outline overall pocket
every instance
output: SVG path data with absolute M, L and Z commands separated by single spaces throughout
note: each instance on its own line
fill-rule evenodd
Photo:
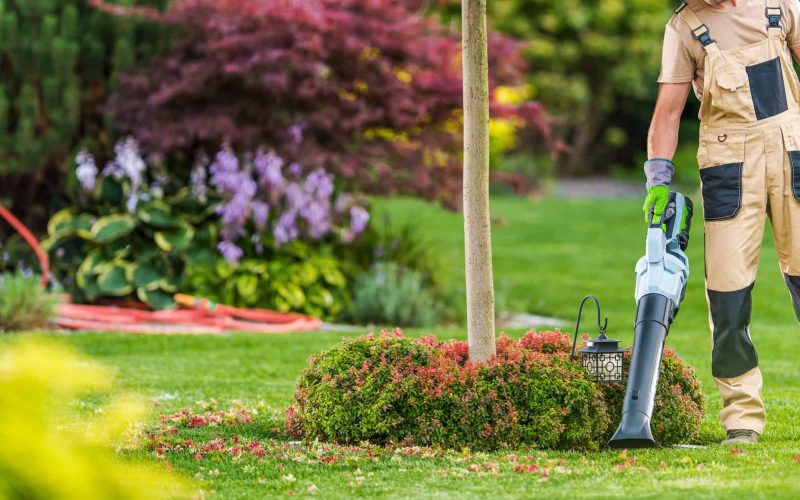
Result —
M 705 221 L 714 221 L 732 219 L 740 212 L 742 204 L 742 181 L 745 152 L 745 135 L 717 135 L 711 136 L 704 134 L 701 138 L 700 149 L 698 153 L 698 159 L 702 189 L 704 217 Z
M 731 64 L 715 69 L 716 91 L 719 95 L 719 100 L 727 118 L 736 121 L 752 121 L 755 116 L 754 108 L 754 104 L 749 82 L 747 69 L 744 65 Z
M 704 215 L 705 221 L 725 220 L 734 218 L 741 209 L 742 199 L 742 180 L 743 162 L 718 165 L 700 170 L 702 186 L 702 192 Z
M 787 194 L 791 193 L 796 200 L 800 202 L 800 124 L 796 124 L 792 123 L 781 126 L 789 161 L 789 170 L 786 175 L 785 181 Z

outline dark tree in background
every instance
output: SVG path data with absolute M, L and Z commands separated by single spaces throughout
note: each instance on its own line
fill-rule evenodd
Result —
M 0 0 L 0 203 L 8 205 L 29 224 L 39 228 L 52 208 L 52 203 L 63 194 L 63 175 L 78 143 L 89 140 L 108 140 L 104 128 L 102 107 L 119 74 L 130 69 L 136 61 L 155 50 L 161 38 L 153 26 L 145 27 L 127 20 L 117 19 L 91 8 L 85 0 Z M 164 4 L 163 0 L 148 2 L 154 5 Z
M 145 147 L 190 162 L 198 150 L 213 150 L 224 140 L 242 149 L 265 146 L 307 166 L 324 165 L 363 191 L 382 194 L 411 193 L 458 207 L 461 202 L 461 74 L 458 32 L 450 33 L 435 19 L 419 14 L 420 2 L 380 0 L 175 0 L 159 18 L 180 33 L 168 54 L 124 77 L 109 104 L 111 118 L 121 132 L 135 135 Z M 515 41 L 495 35 L 491 37 L 492 86 L 520 82 L 527 69 Z M 498 106 L 498 113 L 517 113 L 538 131 L 546 129 L 541 107 L 528 103 L 512 108 Z

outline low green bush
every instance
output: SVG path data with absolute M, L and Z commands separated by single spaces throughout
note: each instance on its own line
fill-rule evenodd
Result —
M 38 329 L 47 326 L 54 317 L 57 300 L 56 296 L 42 288 L 40 276 L 17 271 L 0 274 L 0 331 L 14 331 Z
M 488 450 L 528 444 L 545 448 L 572 449 L 597 449 L 609 421 L 600 389 L 586 377 L 582 368 L 565 357 L 533 351 L 504 336 L 500 339 L 497 356 L 487 363 L 477 366 L 466 361 L 466 345 L 461 342 L 439 343 L 433 337 L 411 340 L 396 331 L 348 340 L 309 360 L 309 366 L 300 374 L 295 401 L 288 411 L 287 429 L 293 436 L 347 443 L 371 442 L 376 444 L 439 445 L 449 448 L 467 447 L 477 450 Z
M 425 280 L 421 272 L 400 266 L 393 262 L 378 262 L 368 271 L 358 276 L 355 281 L 353 300 L 349 310 L 349 319 L 359 324 L 385 324 L 395 326 L 411 326 L 422 327 L 434 325 L 440 317 L 441 307 L 432 293 L 426 286 Z
M 580 364 L 569 360 L 570 343 L 567 336 L 559 332 L 529 332 L 518 342 L 503 335 L 498 339 L 498 354 L 485 364 L 474 365 L 467 360 L 467 344 L 456 341 L 442 343 L 431 337 L 408 339 L 397 330 L 346 341 L 311 358 L 299 378 L 294 402 L 287 412 L 287 432 L 298 438 L 354 444 L 366 441 L 381 445 L 389 444 L 439 446 L 456 449 L 490 450 L 528 445 L 540 448 L 594 450 L 603 447 L 618 424 L 624 390 L 624 384 L 604 385 L 591 382 Z M 693 371 L 671 352 L 664 357 L 653 422 L 653 431 L 660 443 L 666 445 L 696 439 L 705 408 L 701 389 Z

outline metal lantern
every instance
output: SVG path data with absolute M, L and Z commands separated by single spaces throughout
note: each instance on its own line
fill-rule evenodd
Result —
M 587 346 L 579 350 L 582 365 L 587 371 L 593 381 L 603 383 L 620 382 L 624 380 L 623 373 L 623 354 L 626 350 L 619 348 L 619 341 L 605 336 L 608 321 L 606 317 L 602 325 L 600 320 L 601 316 L 600 305 L 598 299 L 592 295 L 587 295 L 581 302 L 575 329 L 572 349 L 571 360 L 574 360 L 577 337 L 580 327 L 582 311 L 585 302 L 590 299 L 595 302 L 597 309 L 597 321 L 600 334 L 597 338 L 592 339 L 587 342 Z

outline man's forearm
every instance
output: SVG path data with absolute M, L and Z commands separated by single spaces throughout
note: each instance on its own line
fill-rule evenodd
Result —
M 682 112 L 690 89 L 690 83 L 685 84 L 662 84 L 652 119 L 648 137 L 648 158 L 652 159 L 657 158 L 672 160 L 678 144 L 678 136 Z
M 648 137 L 648 159 L 659 158 L 672 160 L 677 148 L 680 122 L 680 113 L 676 116 L 664 115 L 655 115 L 651 124 Z

